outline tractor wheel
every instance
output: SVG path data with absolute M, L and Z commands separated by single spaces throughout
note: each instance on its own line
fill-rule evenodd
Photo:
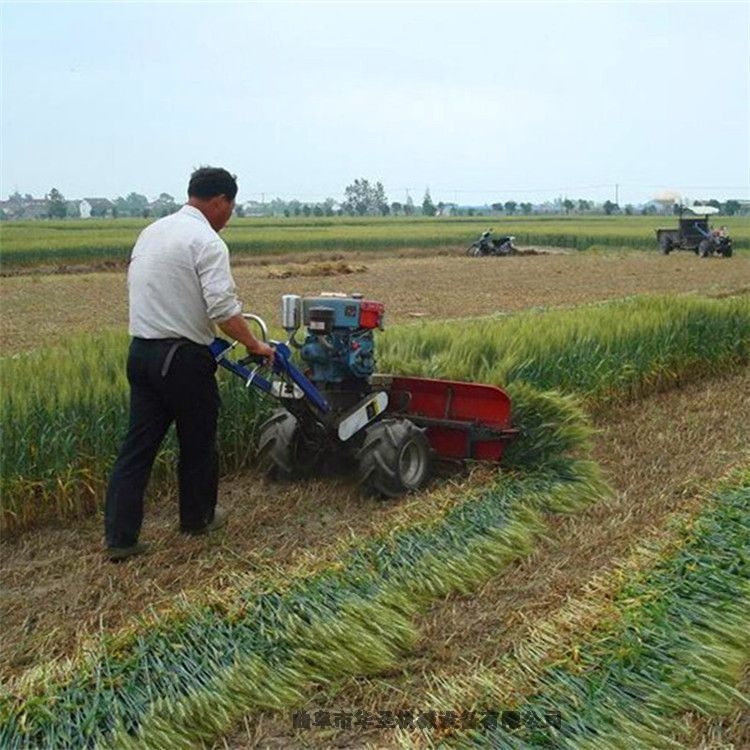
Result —
M 431 475 L 431 454 L 429 444 L 423 431 L 407 419 L 384 419 L 368 427 L 365 432 L 364 441 L 356 456 L 359 473 L 359 482 L 366 493 L 387 498 L 393 498 L 418 489 L 425 485 Z
M 667 255 L 671 252 L 672 248 L 672 242 L 669 236 L 663 236 L 660 240 L 660 250 L 662 254 Z
M 712 253 L 712 246 L 710 240 L 705 239 L 700 242 L 698 249 L 698 255 L 701 257 L 709 257 Z
M 732 257 L 733 251 L 732 242 L 727 242 L 722 249 L 722 253 L 723 257 L 727 258 Z
M 297 418 L 284 409 L 277 409 L 261 427 L 257 454 L 261 469 L 271 478 L 282 480 L 295 480 L 310 477 L 319 465 L 320 453 L 320 446 L 307 439 L 300 427 Z
M 474 243 L 466 250 L 466 255 L 470 257 L 481 257 L 483 254 L 481 246 L 479 243 Z

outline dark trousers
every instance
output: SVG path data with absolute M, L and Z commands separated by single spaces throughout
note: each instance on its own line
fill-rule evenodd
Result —
M 144 494 L 156 455 L 171 423 L 175 421 L 179 447 L 178 479 L 180 528 L 186 531 L 201 529 L 213 519 L 218 487 L 218 455 L 216 445 L 217 422 L 220 400 L 215 376 L 216 364 L 208 347 L 184 340 L 165 339 L 149 340 L 134 338 L 130 346 L 127 364 L 127 375 L 130 386 L 130 410 L 128 431 L 113 468 L 107 489 L 105 513 L 105 534 L 108 547 L 127 547 L 136 543 L 142 525 Z

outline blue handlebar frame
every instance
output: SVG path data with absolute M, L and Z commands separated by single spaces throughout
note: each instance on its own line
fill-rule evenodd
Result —
M 272 373 L 288 378 L 302 390 L 306 398 L 322 413 L 327 414 L 332 410 L 329 403 L 316 387 L 291 361 L 291 351 L 286 344 L 273 342 L 275 351 L 275 355 L 272 369 Z M 268 394 L 274 396 L 272 382 L 261 375 L 239 363 L 229 359 L 227 355 L 232 346 L 229 342 L 217 336 L 209 346 L 209 348 L 217 363 L 226 369 L 245 380 L 247 385 L 251 385 Z

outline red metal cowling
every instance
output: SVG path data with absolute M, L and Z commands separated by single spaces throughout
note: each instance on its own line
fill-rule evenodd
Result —
M 370 329 L 381 327 L 385 308 L 384 304 L 379 302 L 368 300 L 362 300 L 360 304 L 359 323 L 360 327 Z
M 434 452 L 443 458 L 499 461 L 506 443 L 518 434 L 511 426 L 511 402 L 506 392 L 495 386 L 444 380 L 395 376 L 390 379 L 388 411 L 411 420 L 416 424 L 427 428 L 426 435 Z

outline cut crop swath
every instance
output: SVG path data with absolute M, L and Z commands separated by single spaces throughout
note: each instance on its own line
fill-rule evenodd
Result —
M 208 609 L 187 610 L 183 619 L 172 619 L 166 627 L 141 628 L 124 641 L 114 641 L 93 663 L 62 685 L 40 684 L 36 693 L 5 697 L 0 728 L 0 745 L 10 748 L 91 746 L 109 743 L 116 747 L 161 748 L 188 747 L 226 730 L 232 718 L 248 710 L 289 706 L 299 702 L 305 686 L 355 674 L 371 674 L 393 665 L 397 655 L 410 647 L 416 635 L 410 618 L 427 603 L 452 591 L 469 591 L 505 567 L 510 560 L 529 551 L 535 536 L 543 526 L 541 512 L 548 508 L 573 510 L 607 492 L 594 466 L 586 462 L 570 461 L 563 467 L 541 469 L 526 476 L 509 476 L 447 511 L 442 518 L 403 528 L 386 537 L 367 540 L 337 564 L 312 577 L 292 582 L 284 592 L 248 593 L 245 601 L 231 612 Z
M 679 748 L 686 728 L 679 719 L 682 712 L 691 711 L 706 715 L 721 715 L 737 702 L 750 706 L 750 701 L 735 689 L 750 658 L 750 535 L 750 481 L 745 480 L 741 486 L 721 491 L 698 520 L 685 526 L 683 546 L 623 588 L 615 603 L 618 614 L 602 632 L 594 630 L 564 662 L 547 670 L 537 679 L 538 693 L 519 705 L 507 706 L 521 717 L 543 717 L 551 711 L 560 713 L 560 727 L 533 725 L 499 729 L 493 732 L 474 731 L 454 738 L 447 744 L 459 747 L 529 748 Z M 484 679 L 487 705 L 505 705 L 501 689 L 493 690 L 491 679 Z

